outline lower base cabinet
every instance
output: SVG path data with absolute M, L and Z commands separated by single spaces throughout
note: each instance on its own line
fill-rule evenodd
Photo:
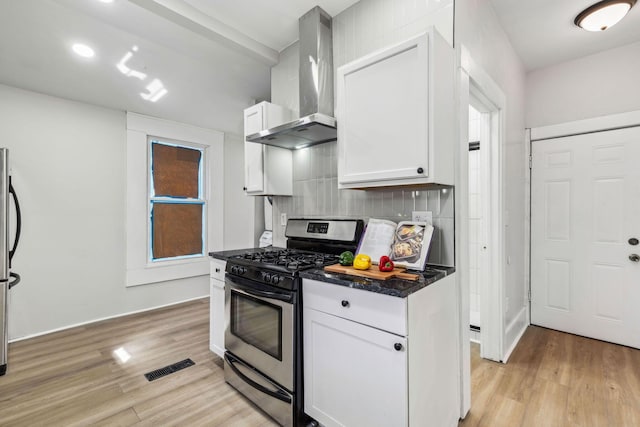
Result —
M 307 279 L 303 283 L 303 295 L 304 411 L 325 427 L 391 426 L 432 427 L 457 427 L 460 412 L 459 363 L 457 306 L 454 275 L 444 278 L 410 295 L 404 299 Z M 388 332 L 381 324 L 381 318 L 389 325 Z
M 222 358 L 225 352 L 224 341 L 225 319 L 225 312 L 224 301 L 225 297 L 224 284 L 224 277 L 226 262 L 214 258 L 211 262 L 210 283 L 210 350 Z
M 407 425 L 408 413 L 407 367 L 406 338 L 318 311 L 304 308 L 305 355 L 309 355 L 305 360 L 305 412 L 326 426 L 398 426 Z

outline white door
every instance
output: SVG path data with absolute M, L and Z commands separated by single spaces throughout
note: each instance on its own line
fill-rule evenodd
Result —
M 531 323 L 538 325 L 607 341 L 640 348 L 640 264 L 632 254 L 640 254 L 640 245 L 633 245 L 633 239 L 640 239 L 640 127 L 635 127 L 533 142 L 532 146 L 531 235 Z

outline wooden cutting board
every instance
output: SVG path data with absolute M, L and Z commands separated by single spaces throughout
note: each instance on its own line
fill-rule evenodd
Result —
M 374 265 L 368 270 L 358 270 L 350 266 L 343 266 L 339 264 L 333 264 L 335 265 L 325 266 L 324 270 L 328 272 L 344 274 L 381 280 L 386 280 L 393 277 L 408 280 L 418 280 L 419 275 L 405 272 L 406 269 L 397 267 L 392 271 L 388 272 L 382 272 L 378 270 L 378 266 Z

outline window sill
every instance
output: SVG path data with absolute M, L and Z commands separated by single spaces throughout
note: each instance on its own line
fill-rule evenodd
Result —
M 202 257 L 179 260 L 173 260 L 165 262 L 158 262 L 153 264 L 149 264 L 147 267 L 135 269 L 128 269 L 126 273 L 126 286 L 129 287 L 180 279 L 208 275 L 210 270 L 208 257 L 202 256 Z

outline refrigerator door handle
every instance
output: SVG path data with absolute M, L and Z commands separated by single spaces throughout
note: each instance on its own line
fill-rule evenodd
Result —
M 16 279 L 8 283 L 8 289 L 10 289 L 19 283 L 21 279 L 20 275 L 16 273 L 11 272 L 9 276 L 13 278 Z
M 9 268 L 11 268 L 11 261 L 14 255 L 18 245 L 20 239 L 21 231 L 21 212 L 19 202 L 14 188 L 11 182 L 11 177 L 9 180 L 9 191 L 13 198 L 15 206 L 16 212 L 16 225 L 15 238 L 14 243 L 12 248 L 9 252 Z

